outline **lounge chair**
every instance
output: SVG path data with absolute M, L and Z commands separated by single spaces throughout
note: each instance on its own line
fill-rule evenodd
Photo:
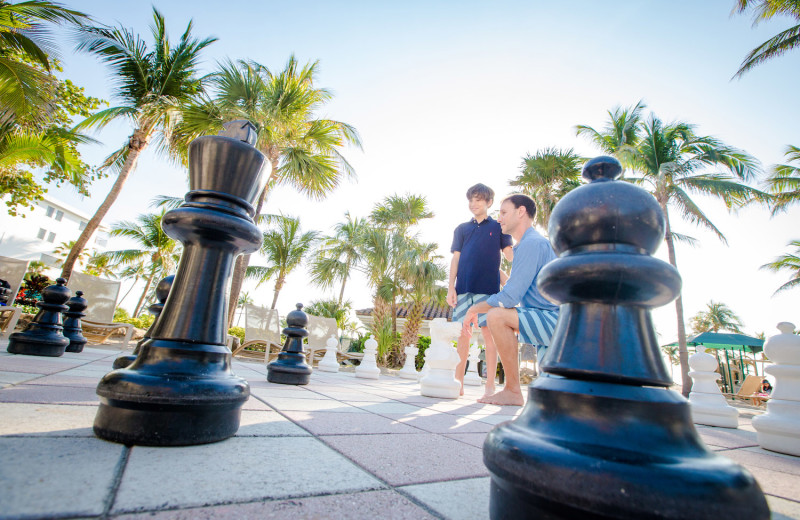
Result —
M 277 310 L 249 304 L 245 304 L 245 335 L 244 342 L 231 351 L 233 355 L 246 358 L 262 360 L 268 363 L 277 357 L 282 349 L 281 340 L 281 329 L 279 316 Z
M 114 322 L 113 319 L 120 288 L 122 282 L 105 279 L 79 272 L 73 272 L 70 277 L 68 285 L 72 292 L 83 291 L 83 297 L 89 302 L 86 311 L 86 316 L 81 320 L 83 334 L 91 344 L 105 344 L 110 336 L 116 332 L 123 332 L 122 348 L 127 348 L 134 330 L 134 326 L 130 324 Z
M 747 375 L 741 386 L 733 397 L 744 401 L 753 403 L 753 397 L 760 389 L 765 378 L 763 376 Z
M 308 364 L 312 366 L 315 361 L 319 361 L 324 355 L 327 348 L 327 341 L 331 336 L 338 337 L 338 327 L 335 319 L 316 316 L 312 315 L 308 315 L 308 321 L 307 329 L 309 333 L 305 347 Z
M 8 337 L 13 332 L 22 313 L 22 309 L 14 306 L 14 301 L 18 293 L 29 264 L 28 260 L 21 260 L 0 256 L 0 278 L 8 282 L 10 286 L 8 297 L 8 305 L 0 307 L 0 346 L 7 345 Z

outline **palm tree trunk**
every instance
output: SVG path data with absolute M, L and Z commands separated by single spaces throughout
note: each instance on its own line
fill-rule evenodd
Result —
M 347 279 L 346 276 L 343 280 L 338 300 L 338 307 L 341 308 L 342 303 L 343 299 L 344 291 Z
M 129 176 L 134 170 L 141 153 L 147 145 L 150 135 L 150 131 L 145 131 L 141 129 L 137 129 L 130 138 L 128 145 L 130 150 L 124 164 L 107 196 L 75 242 L 66 259 L 62 268 L 61 277 L 69 279 L 80 254 L 86 246 L 90 238 L 95 232 L 121 192 L 124 184 Z
M 684 312 L 682 300 L 680 293 L 675 302 L 676 308 L 679 350 L 679 357 L 681 370 L 682 392 L 683 396 L 688 398 L 690 392 L 692 387 L 692 380 L 689 375 L 688 354 L 686 340 L 686 334 L 684 320 Z M 665 236 L 670 264 L 677 269 L 674 241 L 671 231 L 668 212 L 666 203 L 660 203 L 664 214 L 666 231 Z
M 148 292 L 154 278 L 157 272 L 153 271 L 147 281 L 146 286 L 138 302 L 133 314 L 133 317 L 137 317 L 143 305 Z
M 125 299 L 132 291 L 138 281 L 139 277 L 137 276 L 136 276 L 132 285 L 123 296 L 122 298 L 118 300 L 117 305 L 117 306 L 121 306 L 121 304 Z

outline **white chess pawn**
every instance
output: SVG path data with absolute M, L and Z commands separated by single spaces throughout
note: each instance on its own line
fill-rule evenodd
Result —
M 319 362 L 317 368 L 322 371 L 329 372 L 338 372 L 339 368 L 339 363 L 337 359 L 338 341 L 336 337 L 333 334 L 326 342 L 326 352 L 323 358 Z
M 365 342 L 364 356 L 361 361 L 359 366 L 355 367 L 355 376 L 360 378 L 375 379 L 379 379 L 380 370 L 377 366 L 376 357 L 378 342 L 372 338 L 368 338 Z
M 693 380 L 692 390 L 689 395 L 690 408 L 693 422 L 699 424 L 730 428 L 738 428 L 738 411 L 727 403 L 716 382 L 721 376 L 717 371 L 718 363 L 714 356 L 704 352 L 698 352 L 689 357 L 689 364 L 692 369 L 688 374 Z
M 406 355 L 404 366 L 398 373 L 401 378 L 417 380 L 419 376 L 415 366 L 415 359 L 419 351 L 418 347 L 412 345 L 404 347 L 405 357 Z
M 764 370 L 775 377 L 775 384 L 767 404 L 767 412 L 760 416 L 754 417 L 752 423 L 757 432 L 757 439 L 762 448 L 800 457 L 800 336 L 793 334 L 795 327 L 793 323 L 781 322 L 777 326 L 782 333 L 769 338 L 764 345 L 764 354 L 775 363 Z
M 431 333 L 431 343 L 426 352 L 426 364 L 429 368 L 429 372 L 421 378 L 420 383 L 421 395 L 425 396 L 454 399 L 460 397 L 461 383 L 455 379 L 455 369 L 460 359 L 457 351 L 452 344 L 460 335 L 462 326 L 460 322 L 448 322 L 443 317 L 432 320 L 430 327 Z
M 478 332 L 473 331 L 472 340 L 469 351 L 468 364 L 468 368 L 464 378 L 464 384 L 471 386 L 482 386 L 483 381 L 478 372 L 478 366 L 480 350 L 478 342 Z

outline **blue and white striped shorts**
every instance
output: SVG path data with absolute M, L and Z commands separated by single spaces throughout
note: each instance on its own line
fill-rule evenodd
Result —
M 558 310 L 547 310 L 535 308 L 526 308 L 516 307 L 519 320 L 519 342 L 549 347 L 558 317 Z
M 452 321 L 463 323 L 467 312 L 470 307 L 489 298 L 490 295 L 484 294 L 465 293 L 457 295 L 457 303 L 453 311 Z M 478 321 L 479 327 L 487 327 L 485 312 L 484 314 L 478 314 Z

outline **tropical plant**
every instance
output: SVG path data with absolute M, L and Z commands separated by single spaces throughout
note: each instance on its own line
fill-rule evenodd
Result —
M 246 119 L 255 125 L 258 133 L 257 148 L 267 156 L 271 166 L 270 176 L 256 203 L 256 214 L 260 214 L 268 193 L 276 184 L 286 184 L 311 197 L 321 199 L 336 188 L 345 176 L 354 176 L 354 170 L 339 151 L 346 143 L 361 147 L 359 135 L 352 126 L 342 122 L 318 117 L 317 112 L 333 97 L 329 91 L 314 85 L 319 62 L 312 62 L 301 67 L 292 55 L 281 72 L 274 73 L 261 64 L 241 60 L 221 62 L 217 72 L 209 76 L 209 82 L 215 91 L 213 96 L 198 96 L 183 105 L 183 117 L 172 142 L 173 149 L 184 155 L 190 141 L 198 136 L 219 131 L 226 120 Z M 237 301 L 250 259 L 250 255 L 241 255 L 236 261 L 230 292 L 230 301 Z M 229 325 L 234 320 L 232 311 L 228 316 Z
M 53 249 L 53 253 L 56 258 L 56 266 L 62 265 L 72 248 L 74 247 L 75 241 L 70 241 L 68 242 L 63 242 Z M 90 254 L 88 250 L 85 249 L 80 252 L 76 262 L 77 265 L 82 264 L 88 259 Z
M 624 107 L 618 106 L 611 110 L 607 111 L 608 119 L 604 128 L 600 131 L 586 125 L 576 125 L 576 135 L 586 137 L 602 151 L 614 156 L 626 166 L 628 156 L 625 152 L 630 151 L 640 140 L 642 130 L 641 125 L 643 111 L 647 105 L 641 100 L 631 107 Z
M 335 319 L 337 323 L 337 328 L 342 331 L 347 330 L 349 328 L 349 315 L 352 309 L 352 305 L 349 301 L 342 303 L 332 299 L 330 300 L 314 300 L 308 307 L 304 308 L 304 312 L 316 316 L 331 318 Z
M 135 222 L 125 221 L 117 223 L 112 227 L 110 235 L 116 237 L 124 237 L 136 243 L 137 248 L 114 251 L 104 253 L 116 264 L 135 266 L 142 260 L 146 261 L 145 287 L 133 313 L 134 318 L 138 316 L 144 305 L 153 282 L 159 280 L 174 271 L 180 255 L 181 244 L 167 235 L 163 230 L 161 225 L 165 210 L 158 214 L 141 214 Z
M 238 298 L 236 306 L 238 310 L 239 314 L 237 321 L 237 328 L 244 313 L 244 307 L 254 303 L 253 299 L 248 292 L 242 292 Z
M 248 266 L 247 271 L 247 278 L 257 280 L 257 287 L 271 279 L 275 279 L 274 297 L 270 309 L 275 309 L 279 294 L 285 284 L 286 278 L 292 271 L 300 265 L 318 237 L 318 232 L 312 231 L 301 233 L 300 222 L 298 218 L 284 217 L 278 221 L 277 227 L 264 232 L 260 252 L 267 260 L 270 266 Z
M 793 240 L 787 245 L 795 248 L 794 252 L 785 254 L 777 258 L 772 262 L 761 266 L 760 268 L 775 272 L 788 271 L 790 275 L 790 279 L 776 290 L 774 294 L 800 286 L 800 240 Z
M 117 278 L 117 274 L 114 270 L 113 262 L 110 256 L 102 253 L 94 252 L 88 258 L 86 266 L 86 273 L 94 276 L 108 278 Z
M 691 318 L 692 331 L 695 335 L 704 332 L 711 332 L 728 331 L 736 333 L 742 333 L 741 327 L 744 326 L 741 320 L 726 304 L 711 300 L 706 305 L 706 310 L 700 311 Z
M 796 0 L 737 0 L 733 11 L 740 14 L 753 9 L 753 26 L 777 16 L 787 16 L 794 19 L 798 24 L 784 30 L 766 41 L 748 53 L 734 77 L 740 77 L 755 66 L 773 58 L 780 56 L 800 45 L 800 3 Z
M 134 288 L 137 284 L 139 280 L 145 278 L 147 275 L 147 266 L 144 258 L 125 266 L 119 273 L 119 278 L 124 279 L 128 279 L 132 278 L 134 279 L 130 287 L 117 303 L 118 307 L 121 304 Z
M 800 203 L 800 147 L 789 145 L 786 149 L 785 154 L 786 160 L 785 164 L 776 165 L 771 168 L 771 173 L 766 182 L 767 189 L 773 196 L 773 200 L 772 211 L 773 215 L 785 210 L 792 205 Z
M 553 209 L 558 201 L 571 190 L 581 185 L 580 181 L 582 165 L 586 159 L 575 154 L 573 149 L 562 150 L 555 148 L 548 148 L 538 151 L 533 155 L 528 154 L 523 159 L 520 174 L 508 184 L 521 188 L 522 192 L 532 197 L 536 202 L 537 211 L 535 217 L 535 223 L 546 229 Z
M 77 130 L 95 127 L 99 130 L 120 117 L 130 121 L 135 129 L 121 148 L 108 156 L 101 167 L 118 175 L 110 191 L 77 240 L 62 269 L 62 276 L 68 278 L 74 266 L 78 254 L 84 247 L 118 197 L 127 179 L 135 169 L 138 159 L 153 138 L 169 141 L 174 126 L 179 115 L 178 105 L 201 91 L 201 80 L 195 75 L 202 49 L 214 42 L 216 38 L 194 39 L 191 34 L 191 21 L 177 44 L 173 47 L 167 34 L 164 16 L 154 7 L 151 30 L 154 43 L 152 49 L 148 49 L 147 43 L 127 28 L 89 27 L 82 31 L 78 49 L 94 54 L 111 68 L 116 79 L 116 94 L 122 104 L 98 112 L 77 125 Z
M 710 230 L 722 241 L 726 242 L 724 235 L 708 218 L 689 194 L 693 192 L 721 199 L 730 211 L 751 201 L 765 202 L 770 198 L 767 194 L 744 184 L 755 179 L 760 170 L 756 160 L 744 152 L 729 146 L 714 138 L 696 134 L 694 126 L 684 122 L 664 123 L 653 114 L 648 119 L 639 121 L 637 131 L 630 134 L 639 138 L 635 141 L 627 141 L 616 149 L 611 146 L 603 150 L 617 155 L 635 171 L 629 180 L 646 188 L 654 195 L 663 212 L 665 220 L 665 237 L 670 264 L 677 268 L 674 240 L 692 240 L 673 231 L 669 210 L 671 206 L 685 219 L 694 224 Z M 690 392 L 692 381 L 688 374 L 689 370 L 682 298 L 680 294 L 676 300 L 676 309 L 682 378 L 682 390 L 685 396 Z M 630 109 L 611 112 L 627 116 L 636 113 L 641 102 Z M 624 125 L 612 121 L 607 128 L 618 128 Z M 601 133 L 589 129 L 581 132 L 592 135 Z M 717 172 L 708 172 L 714 166 L 722 169 Z
M 367 222 L 361 218 L 353 218 L 348 211 L 345 215 L 345 222 L 336 223 L 333 236 L 322 237 L 321 245 L 310 265 L 311 282 L 324 289 L 331 288 L 337 282 L 341 282 L 338 299 L 339 307 L 343 304 L 345 286 L 351 275 L 353 268 L 361 261 L 361 257 L 358 246 L 362 234 Z

